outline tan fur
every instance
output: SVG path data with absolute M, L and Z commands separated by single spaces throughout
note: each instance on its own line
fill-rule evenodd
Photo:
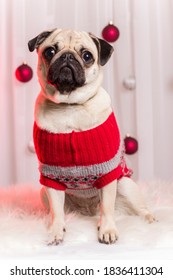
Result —
M 71 104 L 61 103 L 57 105 L 57 104 L 51 101 L 44 96 L 41 92 L 37 99 L 35 110 L 35 119 L 38 125 L 42 128 L 55 133 L 68 133 L 72 131 L 81 131 L 90 129 L 100 124 L 105 121 L 112 111 L 111 106 L 110 98 L 106 91 L 102 88 L 100 88 L 97 93 L 93 97 L 82 104 Z

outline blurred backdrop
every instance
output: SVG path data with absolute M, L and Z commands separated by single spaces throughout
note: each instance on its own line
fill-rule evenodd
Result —
M 32 146 L 32 134 L 34 103 L 40 88 L 37 79 L 36 69 L 37 65 L 37 54 L 28 52 L 27 42 L 41 32 L 55 27 L 64 28 L 73 28 L 91 32 L 100 37 L 103 29 L 111 19 L 120 31 L 120 38 L 112 44 L 115 50 L 111 59 L 105 67 L 104 86 L 111 96 L 113 107 L 121 128 L 122 138 L 129 134 L 138 140 L 139 148 L 135 154 L 128 156 L 128 160 L 134 171 L 134 177 L 141 180 L 153 180 L 158 179 L 171 180 L 173 176 L 173 154 L 172 150 L 173 142 L 173 0 L 70 0 L 0 0 L 0 122 L 0 186 L 8 186 L 13 184 L 38 183 L 38 166 L 35 154 L 31 152 L 28 146 Z M 24 61 L 33 69 L 33 77 L 28 83 L 22 83 L 15 78 L 15 71 Z

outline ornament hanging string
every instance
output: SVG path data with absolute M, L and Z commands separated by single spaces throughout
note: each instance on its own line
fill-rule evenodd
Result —
M 114 1 L 112 1 L 112 7 L 111 11 L 112 13 L 112 17 L 111 21 L 109 21 L 108 25 L 106 25 L 102 31 L 102 37 L 108 42 L 112 43 L 116 41 L 119 37 L 119 29 L 114 24 Z

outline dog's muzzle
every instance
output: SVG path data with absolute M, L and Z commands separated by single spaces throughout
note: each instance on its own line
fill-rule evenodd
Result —
M 50 65 L 47 78 L 49 83 L 55 86 L 62 94 L 65 93 L 69 93 L 79 87 L 83 86 L 85 82 L 85 74 L 83 68 L 79 62 L 72 53 L 68 52 L 67 52 L 65 53 L 64 53 Z

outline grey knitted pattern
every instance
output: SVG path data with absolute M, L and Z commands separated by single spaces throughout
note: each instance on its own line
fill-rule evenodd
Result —
M 58 179 L 61 177 L 65 177 L 70 178 L 68 177 L 73 177 L 77 178 L 78 177 L 82 177 L 99 176 L 100 174 L 104 175 L 107 174 L 116 168 L 120 164 L 123 152 L 122 146 L 122 142 L 121 141 L 117 154 L 110 160 L 102 163 L 85 166 L 62 167 L 58 166 L 53 166 L 41 163 L 40 163 L 39 167 L 39 171 L 45 176 L 54 179 Z

